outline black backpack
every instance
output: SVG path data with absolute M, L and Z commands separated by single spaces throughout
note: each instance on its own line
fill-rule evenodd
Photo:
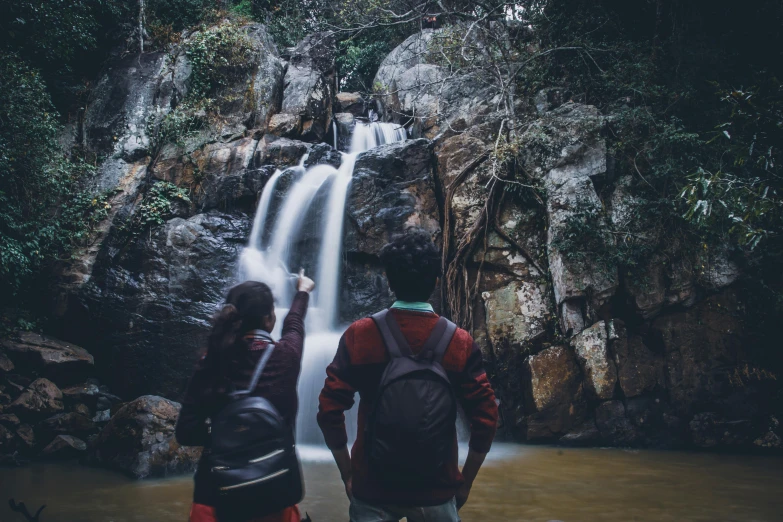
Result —
M 267 399 L 251 395 L 274 349 L 274 345 L 270 343 L 258 363 L 248 389 L 230 394 L 230 401 L 211 420 L 211 441 L 210 452 L 205 458 L 211 478 L 211 482 L 217 490 L 216 509 L 220 522 L 237 522 L 260 517 L 280 511 L 301 501 L 304 495 L 301 469 L 295 450 L 293 431 L 276 409 Z
M 389 486 L 411 488 L 432 483 L 442 467 L 452 456 L 456 428 L 457 408 L 454 392 L 442 363 L 443 357 L 457 328 L 455 324 L 441 317 L 417 356 L 413 355 L 393 315 L 386 310 L 372 316 L 380 332 L 391 359 L 383 374 L 366 427 L 366 443 L 368 462 L 373 475 Z

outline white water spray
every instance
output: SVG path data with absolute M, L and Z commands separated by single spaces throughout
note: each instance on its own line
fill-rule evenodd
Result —
M 334 357 L 343 328 L 339 327 L 339 309 L 340 279 L 345 206 L 356 160 L 360 153 L 383 144 L 406 140 L 406 130 L 394 123 L 356 123 L 349 153 L 343 155 L 340 169 L 327 165 L 315 165 L 293 182 L 273 212 L 273 202 L 280 179 L 287 171 L 275 172 L 266 185 L 260 198 L 249 242 L 240 259 L 240 279 L 263 281 L 273 289 L 279 308 L 275 309 L 279 320 L 273 336 L 278 337 L 293 296 L 295 277 L 292 272 L 298 271 L 299 266 L 290 266 L 313 246 L 301 241 L 304 233 L 303 224 L 315 218 L 319 242 L 316 267 L 305 267 L 308 274 L 314 274 L 317 287 L 312 297 L 307 323 L 308 330 L 298 390 L 300 407 L 297 422 L 297 444 L 324 444 L 315 420 L 318 406 L 318 397 L 326 376 L 325 369 Z M 355 433 L 355 414 L 347 415 L 347 427 L 351 438 Z M 270 224 L 272 228 L 268 238 L 264 238 L 264 231 Z M 334 131 L 336 148 L 337 130 L 335 125 Z

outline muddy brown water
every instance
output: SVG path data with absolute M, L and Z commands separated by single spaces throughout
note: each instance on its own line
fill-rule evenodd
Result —
M 464 522 L 548 521 L 579 522 L 677 521 L 725 521 L 740 522 L 783 521 L 783 457 L 703 454 L 680 452 L 628 451 L 613 449 L 566 449 L 498 444 L 493 449 L 461 514 Z M 11 497 L 25 501 L 30 508 L 47 504 L 40 522 L 186 522 L 192 491 L 192 480 L 188 477 L 136 482 L 114 472 L 66 463 L 48 463 L 17 469 L 0 469 L 0 522 L 24 521 L 24 517 L 10 511 L 6 500 Z M 317 522 L 347 522 L 347 504 L 337 471 L 326 450 L 305 447 L 302 452 L 308 494 L 301 507 Z

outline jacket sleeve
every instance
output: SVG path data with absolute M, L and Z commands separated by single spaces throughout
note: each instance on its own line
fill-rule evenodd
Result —
M 348 440 L 345 423 L 345 412 L 353 406 L 355 394 L 357 390 L 353 377 L 353 371 L 348 350 L 346 337 L 350 335 L 351 329 L 349 329 L 340 340 L 337 352 L 332 363 L 327 368 L 327 377 L 319 398 L 319 411 L 317 417 L 318 423 L 323 433 L 327 446 L 331 449 L 339 449 L 347 445 Z
M 287 346 L 296 347 L 300 356 L 302 351 L 305 335 L 305 321 L 309 300 L 309 293 L 298 291 L 295 295 L 288 313 L 283 323 L 280 343 L 285 342 Z
M 208 427 L 206 422 L 209 416 L 208 409 L 203 399 L 204 393 L 211 386 L 209 376 L 204 365 L 204 358 L 200 362 L 189 384 L 179 415 L 175 429 L 175 436 L 178 443 L 183 446 L 207 446 L 209 439 Z
M 475 342 L 473 342 L 470 354 L 460 376 L 457 391 L 462 406 L 470 423 L 470 437 L 469 448 L 479 453 L 488 453 L 496 433 L 498 417 L 498 407 L 495 399 L 495 395 L 484 369 L 481 351 Z

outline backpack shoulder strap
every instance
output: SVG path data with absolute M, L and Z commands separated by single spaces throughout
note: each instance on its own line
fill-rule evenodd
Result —
M 275 347 L 274 343 L 269 343 L 263 353 L 256 366 L 248 388 L 244 391 L 236 392 L 236 394 L 243 395 L 251 394 L 255 389 L 262 374 L 264 369 L 268 362 L 273 352 Z
M 420 356 L 426 360 L 442 364 L 443 358 L 448 347 L 452 339 L 456 332 L 457 328 L 456 324 L 450 321 L 444 317 L 440 317 L 427 340 L 423 346 Z
M 379 330 L 387 350 L 392 358 L 411 356 L 412 352 L 397 323 L 397 322 L 387 308 L 371 316 Z

